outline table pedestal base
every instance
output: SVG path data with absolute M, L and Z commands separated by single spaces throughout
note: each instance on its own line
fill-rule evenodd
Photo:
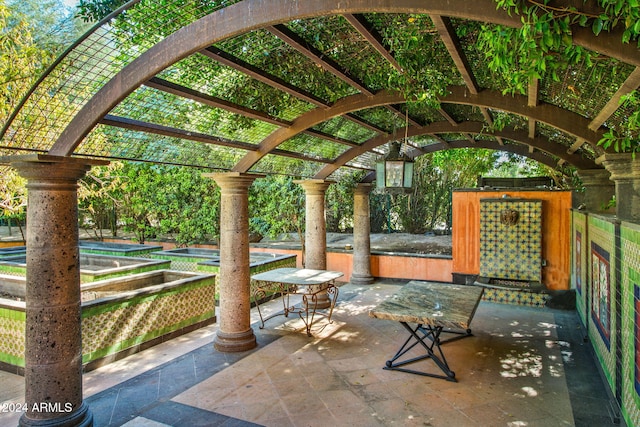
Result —
M 391 359 L 386 362 L 385 370 L 393 370 L 425 376 L 443 379 L 454 382 L 458 382 L 455 378 L 455 373 L 450 369 L 440 345 L 448 342 L 467 337 L 472 335 L 470 328 L 465 331 L 446 330 L 441 326 L 435 326 L 418 324 L 414 329 L 405 322 L 400 322 L 410 334 L 410 335 L 395 355 Z M 429 358 L 443 371 L 445 375 L 443 375 L 403 368 L 405 366 Z M 419 343 L 426 352 L 426 354 L 408 359 L 399 360 Z M 456 336 L 443 340 L 439 339 L 442 332 L 446 333 L 455 334 Z

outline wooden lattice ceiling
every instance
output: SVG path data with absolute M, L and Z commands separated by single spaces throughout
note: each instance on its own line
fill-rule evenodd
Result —
M 497 8 L 493 0 L 456 1 L 331 1 L 257 0 L 205 2 L 184 0 L 148 1 L 133 0 L 105 19 L 67 51 L 42 77 L 1 130 L 0 155 L 36 152 L 62 156 L 86 156 L 188 165 L 219 170 L 268 173 L 283 172 L 304 177 L 335 178 L 348 171 L 372 171 L 376 159 L 386 151 L 386 142 L 408 135 L 409 153 L 414 156 L 448 148 L 477 147 L 502 150 L 526 156 L 563 171 L 600 168 L 598 158 L 606 151 L 597 143 L 606 131 L 623 125 L 629 113 L 620 109 L 620 98 L 640 85 L 640 53 L 635 44 L 624 43 L 617 29 L 595 36 L 591 29 L 578 26 L 572 29 L 573 43 L 597 54 L 597 63 L 572 65 L 557 79 L 546 76 L 531 80 L 525 94 L 505 94 L 505 82 L 492 68 L 477 42 L 478 34 L 489 26 L 519 27 L 521 17 Z M 430 92 L 433 82 L 447 89 L 442 93 Z M 409 59 L 426 64 L 419 69 L 407 66 Z M 411 98 L 422 90 L 428 99 Z M 496 118 L 507 126 L 494 127 Z

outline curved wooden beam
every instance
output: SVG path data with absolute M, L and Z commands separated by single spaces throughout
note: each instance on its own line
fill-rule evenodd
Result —
M 545 165 L 551 168 L 555 168 L 559 165 L 553 158 L 546 155 L 539 151 L 530 152 L 530 151 L 526 145 L 505 144 L 501 146 L 498 141 L 482 140 L 477 141 L 475 144 L 470 144 L 465 140 L 459 140 L 457 141 L 449 141 L 447 145 L 435 144 L 425 147 L 421 155 L 448 149 L 465 148 L 482 148 L 513 153 L 529 158 Z
M 104 116 L 138 87 L 164 69 L 180 60 L 217 42 L 252 30 L 294 20 L 334 14 L 379 13 L 424 13 L 487 22 L 515 27 L 521 25 L 518 15 L 510 16 L 504 10 L 496 9 L 493 0 L 478 0 L 471 2 L 451 2 L 447 0 L 434 0 L 427 2 L 420 0 L 344 0 L 340 2 L 329 0 L 316 1 L 266 0 L 246 0 L 217 11 L 181 28 L 152 47 L 121 70 L 96 93 L 75 116 L 48 152 L 53 155 L 69 156 L 86 136 Z M 613 57 L 640 66 L 640 52 L 623 45 L 620 35 L 616 33 L 601 33 L 598 37 L 578 28 L 574 34 L 574 39 L 577 44 L 597 51 L 604 52 Z
M 258 150 L 247 153 L 231 171 L 245 173 L 263 157 L 283 142 L 297 135 L 318 124 L 338 116 L 351 112 L 383 105 L 396 104 L 405 102 L 405 97 L 401 94 L 396 92 L 382 91 L 372 96 L 361 94 L 354 95 L 341 99 L 328 109 L 317 108 L 302 115 L 294 121 L 292 125 L 287 127 L 283 127 L 275 131 L 263 140 L 260 144 Z
M 494 137 L 507 139 L 523 144 L 521 149 L 511 148 L 519 146 L 513 145 L 502 145 L 497 141 L 486 145 L 484 140 L 476 140 L 472 143 L 468 140 L 446 143 L 440 142 L 424 147 L 421 152 L 430 152 L 432 146 L 438 147 L 436 151 L 449 148 L 460 148 L 464 147 L 479 148 L 490 144 L 492 149 L 513 152 L 539 161 L 543 158 L 548 157 L 536 152 L 531 153 L 527 147 L 531 146 L 563 160 L 579 169 L 597 169 L 603 166 L 595 164 L 595 160 L 587 159 L 580 155 L 567 153 L 566 148 L 543 137 L 529 138 L 527 132 L 510 128 L 506 128 L 498 132 L 490 132 L 484 129 L 485 124 L 481 122 L 464 122 L 454 125 L 443 120 L 420 128 L 410 126 L 407 136 L 412 137 L 450 133 L 465 133 L 490 135 Z M 352 148 L 346 151 L 331 164 L 325 166 L 312 178 L 316 179 L 325 179 L 338 169 L 351 160 L 371 150 L 392 140 L 394 136 L 388 135 L 379 135 L 365 142 L 361 146 Z
M 539 103 L 535 106 L 528 106 L 528 97 L 520 95 L 506 96 L 497 91 L 484 90 L 476 94 L 471 94 L 464 86 L 449 87 L 449 94 L 440 99 L 441 102 L 485 107 L 517 114 L 547 124 L 573 136 L 584 139 L 598 152 L 603 152 L 602 147 L 598 146 L 598 142 L 604 134 L 603 130 L 593 130 L 589 129 L 590 120 L 578 114 L 550 104 Z

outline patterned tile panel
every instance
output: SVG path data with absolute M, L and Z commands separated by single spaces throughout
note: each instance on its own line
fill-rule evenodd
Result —
M 152 339 L 190 324 L 213 317 L 215 300 L 215 285 L 211 284 L 194 286 L 178 291 L 169 291 L 124 301 L 117 301 L 83 310 L 82 338 L 83 346 L 83 363 L 90 361 L 122 350 L 145 341 Z
M 572 216 L 572 255 L 571 288 L 576 290 L 576 308 L 583 325 L 586 325 L 587 307 L 587 303 L 586 299 L 587 295 L 586 289 L 587 257 L 588 252 L 586 249 L 587 235 L 586 224 L 587 218 L 584 213 L 577 211 L 573 211 Z
M 550 297 L 548 294 L 536 292 L 530 292 L 525 290 L 509 289 L 499 289 L 485 288 L 485 289 L 482 299 L 484 301 L 515 305 L 520 305 L 539 308 L 545 307 L 547 301 Z
M 214 317 L 215 279 L 211 277 L 200 281 L 156 293 L 131 298 L 127 300 L 111 300 L 106 303 L 82 308 L 82 329 L 83 363 L 98 359 L 201 321 Z M 13 366 L 24 367 L 25 339 L 25 310 L 8 306 L 0 306 L 0 361 Z
M 0 361 L 12 365 L 24 368 L 25 364 L 24 356 L 25 352 L 25 314 L 24 309 L 20 310 L 8 307 L 0 309 Z
M 480 199 L 480 276 L 491 278 L 541 282 L 542 266 L 542 256 L 541 252 L 542 244 L 542 201 L 526 199 Z
M 295 256 L 263 263 L 250 267 L 250 274 L 252 275 L 280 268 L 296 268 L 296 258 Z M 219 274 L 219 266 L 213 265 L 200 264 L 196 266 L 199 272 L 203 272 L 215 274 Z M 258 284 L 255 280 L 250 280 L 250 294 L 254 296 L 258 288 Z
M 588 251 L 589 286 L 589 312 L 587 316 L 588 328 L 588 334 L 595 351 L 596 356 L 599 361 L 611 390 L 615 390 L 615 378 L 616 360 L 615 356 L 616 336 L 610 332 L 616 330 L 615 313 L 618 308 L 614 297 L 618 287 L 614 277 L 616 261 L 615 256 L 615 224 L 609 220 L 593 215 L 589 215 L 588 222 L 588 243 L 583 245 L 583 250 Z

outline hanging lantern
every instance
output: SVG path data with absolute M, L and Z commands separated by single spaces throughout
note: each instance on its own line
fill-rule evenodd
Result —
M 389 151 L 387 155 L 376 164 L 376 187 L 382 190 L 403 192 L 411 188 L 413 183 L 413 168 L 414 164 L 412 159 L 401 151 L 401 143 L 397 141 L 392 141 L 389 146 Z

